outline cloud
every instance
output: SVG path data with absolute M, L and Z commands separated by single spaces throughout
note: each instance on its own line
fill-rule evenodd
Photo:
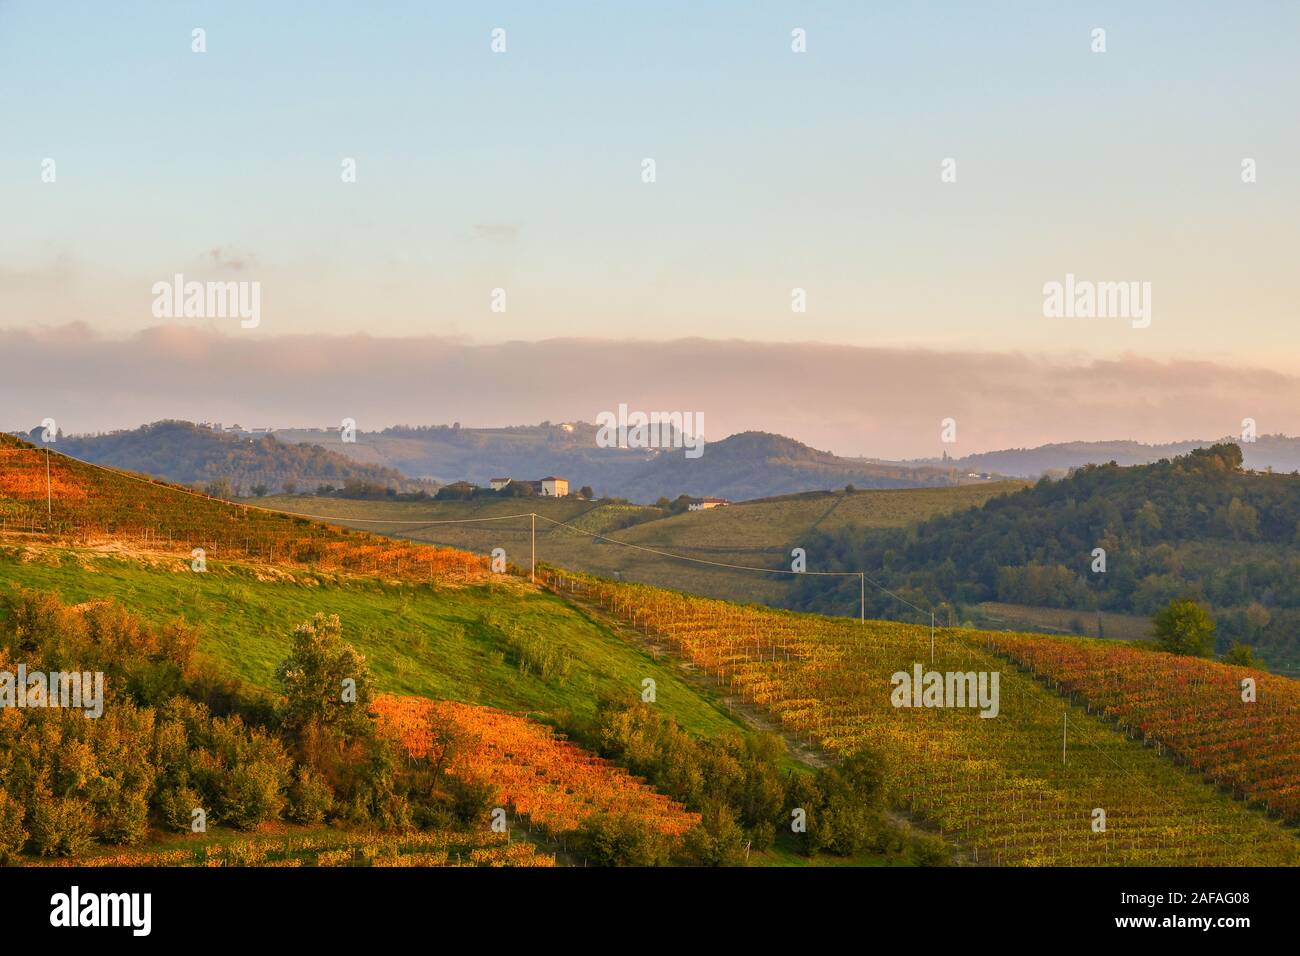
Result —
M 362 429 L 459 421 L 466 427 L 593 419 L 625 402 L 631 409 L 702 412 L 710 440 L 749 428 L 779 432 L 839 454 L 894 458 L 966 453 L 1058 441 L 1130 438 L 1148 442 L 1221 437 L 1239 430 L 1242 417 L 1256 418 L 1261 432 L 1297 432 L 1300 377 L 1203 361 L 1156 361 L 1133 355 L 1101 361 L 1037 355 L 694 339 L 663 341 L 568 339 L 477 345 L 436 337 L 223 334 L 175 324 L 116 339 L 79 324 L 34 331 L 0 331 L 0 428 L 26 428 L 50 415 L 69 433 L 128 427 L 163 418 L 207 419 L 253 426 L 336 425 L 344 417 L 354 417 Z M 959 426 L 956 446 L 940 444 L 940 422 L 952 416 Z
M 256 264 L 256 258 L 251 254 L 240 252 L 231 247 L 214 247 L 205 254 L 205 258 L 215 269 L 229 271 L 239 271 Z
M 507 223 L 480 223 L 473 226 L 473 238 L 498 243 L 512 243 L 517 238 L 520 228 L 517 224 Z

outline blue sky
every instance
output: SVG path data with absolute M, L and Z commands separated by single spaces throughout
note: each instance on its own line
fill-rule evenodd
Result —
M 255 334 L 445 335 L 482 342 L 562 336 L 659 339 L 686 336 L 1154 357 L 1215 357 L 1287 367 L 1300 357 L 1294 253 L 1300 203 L 1294 39 L 1300 32 L 1300 5 L 1171 3 L 587 3 L 0 3 L 0 328 L 84 322 L 101 331 L 129 333 L 151 325 L 149 286 L 172 275 L 260 280 L 265 318 Z M 1054 322 L 1041 316 L 1042 285 L 1065 275 L 1153 283 L 1154 322 L 1139 332 L 1120 322 Z M 490 289 L 509 292 L 504 316 L 488 312 Z M 1259 183 L 1240 182 L 1242 157 L 1258 160 Z M 808 313 L 790 313 L 791 288 L 807 289 Z M 957 159 L 957 183 L 939 182 L 942 158 Z M 489 51 L 492 28 L 506 28 L 508 53 Z M 790 52 L 792 28 L 807 29 L 808 53 Z M 340 182 L 342 158 L 358 160 L 358 182 Z M 1107 53 L 1089 51 L 1092 28 L 1107 30 Z M 208 53 L 191 53 L 192 28 L 206 29 Z M 656 159 L 658 182 L 640 182 L 642 158 Z M 57 160 L 57 183 L 39 181 L 43 158 Z

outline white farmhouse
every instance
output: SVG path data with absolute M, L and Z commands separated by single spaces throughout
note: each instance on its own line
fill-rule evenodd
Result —
M 540 485 L 539 492 L 542 496 L 563 497 L 569 495 L 569 483 L 567 479 L 553 476 L 550 476 L 540 479 L 539 484 Z

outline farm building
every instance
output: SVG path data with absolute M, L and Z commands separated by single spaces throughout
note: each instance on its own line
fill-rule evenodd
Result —
M 553 476 L 543 477 L 538 483 L 539 487 L 539 493 L 543 496 L 563 497 L 569 495 L 569 483 L 567 479 Z
M 490 479 L 490 486 L 493 491 L 500 491 L 505 489 L 513 482 L 531 487 L 534 493 L 540 496 L 557 497 L 563 497 L 569 495 L 569 483 L 567 479 L 554 476 L 549 476 L 538 480 L 516 480 L 508 477 L 494 478 Z

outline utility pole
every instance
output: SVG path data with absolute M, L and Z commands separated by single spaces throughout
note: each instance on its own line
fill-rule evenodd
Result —
M 535 582 L 535 525 L 536 513 L 530 513 L 530 550 L 531 554 L 530 559 L 530 582 Z
M 47 516 L 52 517 L 52 498 L 50 472 L 49 449 L 47 444 L 46 449 L 47 493 Z
M 865 572 L 859 572 L 860 582 L 860 621 L 865 624 Z

